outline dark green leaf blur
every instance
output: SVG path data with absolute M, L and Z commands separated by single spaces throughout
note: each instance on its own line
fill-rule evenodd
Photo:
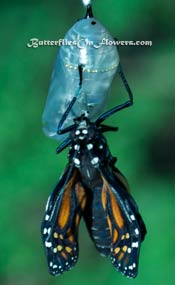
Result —
M 141 46 L 126 46 L 119 47 L 121 63 L 134 95 L 134 106 L 119 113 L 108 120 L 109 123 L 120 128 L 119 132 L 106 135 L 112 154 L 118 157 L 117 166 L 125 175 L 128 179 L 132 193 L 139 206 L 140 211 L 146 223 L 148 233 L 141 249 L 139 272 L 138 276 L 134 281 L 120 275 L 113 267 L 109 259 L 101 257 L 94 247 L 82 221 L 79 233 L 80 255 L 77 265 L 69 272 L 64 274 L 60 277 L 53 277 L 48 274 L 46 260 L 40 234 L 40 224 L 44 214 L 45 203 L 67 162 L 67 149 L 57 157 L 54 152 L 59 143 L 44 136 L 42 132 L 41 118 L 47 94 L 57 48 L 52 46 L 40 47 L 34 49 L 26 47 L 27 42 L 32 38 L 56 40 L 63 37 L 76 20 L 84 16 L 85 12 L 81 0 L 53 1 L 13 1 L 1 2 L 0 17 L 0 140 L 0 280 L 1 285 L 107 285 L 125 285 L 129 284 L 140 285 L 168 285 L 173 283 L 173 273 L 175 261 L 174 231 L 175 223 L 174 209 L 175 173 L 175 79 L 175 44 L 173 28 L 173 24 L 175 6 L 167 1 L 137 0 L 110 0 L 106 1 L 94 0 L 93 5 L 94 15 L 110 32 L 114 36 L 121 40 L 149 40 L 153 43 L 151 47 Z M 126 93 L 117 75 L 112 85 L 108 108 L 127 99 Z

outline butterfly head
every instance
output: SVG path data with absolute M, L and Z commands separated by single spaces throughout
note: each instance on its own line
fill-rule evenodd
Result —
M 98 133 L 98 128 L 94 125 L 96 124 L 91 123 L 88 118 L 84 115 L 83 115 L 80 117 L 75 119 L 75 128 L 71 133 L 71 137 L 73 141 L 77 143 L 78 142 L 81 144 L 83 144 L 95 139 L 97 137 Z

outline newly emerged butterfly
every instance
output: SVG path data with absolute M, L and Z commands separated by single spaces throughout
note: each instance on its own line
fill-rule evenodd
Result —
M 129 191 L 128 184 L 125 178 L 115 166 L 116 158 L 112 156 L 103 133 L 107 131 L 116 131 L 116 128 L 101 124 L 105 118 L 116 111 L 117 107 L 100 116 L 94 123 L 90 122 L 86 115 L 76 118 L 73 125 L 60 131 L 61 133 L 70 132 L 70 136 L 57 148 L 57 154 L 69 145 L 69 162 L 62 176 L 48 200 L 45 215 L 42 224 L 42 237 L 47 257 L 49 270 L 52 275 L 59 275 L 73 267 L 77 260 L 78 256 L 78 229 L 81 217 L 85 220 L 89 233 L 97 249 L 102 255 L 110 257 L 114 267 L 124 275 L 128 277 L 133 278 L 137 276 L 139 255 L 141 243 L 144 239 L 146 233 L 146 229 L 136 204 Z
M 137 276 L 139 255 L 141 243 L 144 239 L 146 233 L 146 229 L 136 203 L 129 192 L 128 184 L 125 178 L 115 166 L 116 158 L 112 156 L 103 133 L 107 131 L 116 131 L 117 128 L 101 124 L 105 119 L 115 113 L 133 104 L 133 95 L 121 69 L 120 74 L 129 96 L 129 100 L 124 103 L 117 106 L 99 116 L 95 122 L 90 122 L 93 118 L 92 113 L 81 105 L 77 109 L 75 104 L 84 87 L 87 87 L 87 95 L 90 91 L 93 108 L 90 110 L 95 113 L 95 119 L 101 111 L 103 105 L 102 92 L 97 92 L 98 88 L 94 89 L 94 85 L 88 82 L 84 67 L 84 63 L 76 61 L 76 69 L 78 72 L 76 81 L 74 81 L 75 77 L 71 75 L 71 80 L 65 80 L 69 90 L 68 91 L 73 93 L 70 103 L 65 105 L 63 109 L 59 102 L 60 96 L 50 97 L 58 102 L 49 99 L 48 110 L 53 111 L 52 115 L 46 116 L 48 120 L 48 125 L 52 130 L 49 135 L 54 135 L 70 134 L 57 149 L 58 154 L 69 145 L 69 161 L 63 174 L 48 200 L 44 217 L 41 228 L 42 232 L 42 237 L 47 257 L 49 272 L 53 275 L 59 275 L 71 269 L 77 261 L 78 255 L 78 229 L 81 217 L 85 220 L 89 233 L 97 249 L 101 255 L 110 257 L 114 267 L 124 275 L 128 277 L 133 278 Z M 92 17 L 91 10 L 90 1 L 82 0 L 88 4 L 88 19 Z M 101 76 L 98 85 L 101 89 L 101 84 L 105 82 Z M 97 75 L 91 74 L 93 81 L 96 84 Z M 96 106 L 100 107 L 100 112 L 95 106 L 96 101 L 95 97 L 99 100 Z M 106 87 L 108 89 L 113 77 L 111 74 L 111 79 Z M 70 88 L 72 81 L 73 81 L 76 88 Z M 63 87 L 62 82 L 59 80 L 59 86 Z M 73 121 L 73 126 L 67 123 Z M 45 108 L 45 114 L 49 115 Z M 109 62 L 109 52 L 107 60 Z M 93 88 L 92 93 L 89 88 Z M 104 93 L 106 97 L 106 88 Z M 70 121 L 70 112 L 72 116 Z

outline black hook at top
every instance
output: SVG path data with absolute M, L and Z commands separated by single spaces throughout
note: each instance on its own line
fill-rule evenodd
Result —
M 90 3 L 88 6 L 87 4 L 87 9 L 85 17 L 85 19 L 88 18 L 93 18 L 93 16 L 92 7 Z

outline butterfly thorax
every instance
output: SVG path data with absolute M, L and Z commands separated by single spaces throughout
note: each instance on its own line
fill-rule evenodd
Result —
M 69 162 L 74 164 L 74 166 L 78 169 L 83 181 L 85 182 L 87 186 L 91 187 L 100 184 L 101 178 L 99 171 L 99 166 L 103 165 L 106 167 L 111 167 L 112 163 L 115 159 L 112 156 L 110 152 L 105 138 L 102 133 L 96 125 L 85 120 L 80 123 L 76 129 L 72 131 L 71 135 L 72 143 L 70 147 L 69 156 Z

